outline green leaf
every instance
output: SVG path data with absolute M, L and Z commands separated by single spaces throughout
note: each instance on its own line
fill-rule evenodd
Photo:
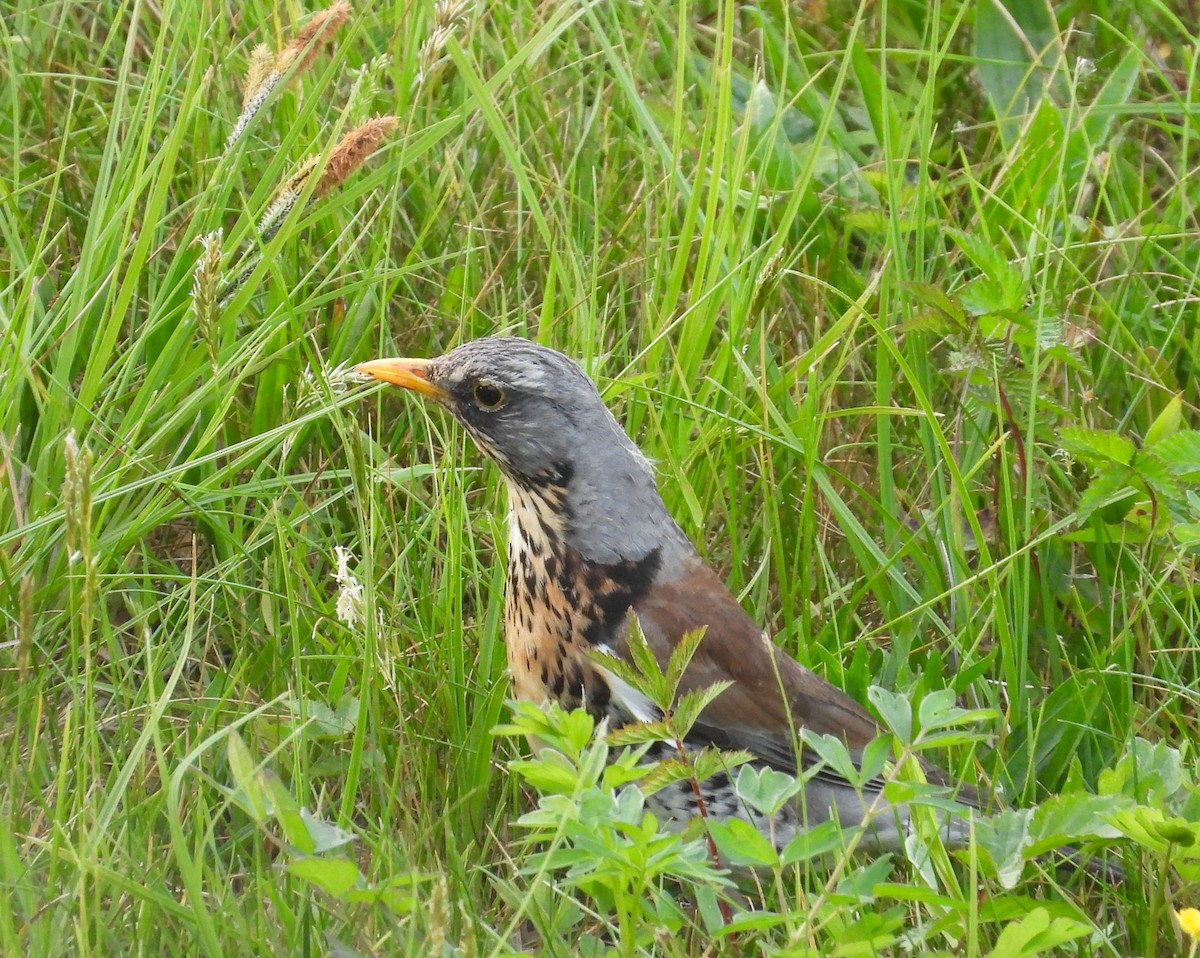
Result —
M 544 794 L 555 794 L 570 795 L 574 794 L 580 778 L 576 768 L 554 761 L 555 753 L 543 748 L 538 758 L 529 760 L 515 760 L 509 763 L 510 769 L 516 772 L 534 788 Z
M 674 696 L 674 692 L 644 635 L 634 620 L 626 634 L 626 648 L 633 673 L 627 680 L 638 690 L 643 692 L 659 708 L 665 710 L 669 707 Z
M 305 809 L 301 809 L 299 813 L 312 840 L 314 852 L 319 853 L 330 851 L 348 844 L 355 840 L 355 835 L 331 823 L 317 817 Z
M 772 818 L 803 788 L 803 783 L 793 776 L 766 766 L 761 767 L 743 766 L 739 772 L 736 783 L 736 789 L 738 796 L 754 809 Z
M 678 782 L 685 781 L 693 778 L 695 774 L 693 765 L 677 757 L 673 757 L 659 760 L 651 766 L 640 782 L 640 787 L 644 794 L 650 795 Z
M 863 904 L 874 902 L 876 887 L 883 883 L 892 871 L 892 854 L 884 854 L 872 862 L 852 870 L 837 886 L 837 894 Z
M 986 855 L 991 864 L 1002 887 L 1006 889 L 1014 889 L 1021 876 L 1025 863 L 1024 849 L 1028 843 L 1030 823 L 1033 815 L 1032 809 L 1011 809 L 976 821 L 975 832 L 979 847 Z
M 1200 823 L 1169 814 L 1160 808 L 1140 805 L 1130 808 L 1113 811 L 1107 817 L 1109 823 L 1123 835 L 1160 856 L 1165 855 L 1169 846 L 1174 856 L 1195 859 L 1200 858 Z
M 986 276 L 981 276 L 970 281 L 957 291 L 958 298 L 967 313 L 976 317 L 994 314 L 1003 314 L 1019 308 L 1021 302 L 1010 297 L 999 281 Z
M 901 124 L 899 115 L 890 98 L 889 92 L 875 64 L 861 43 L 855 43 L 850 51 L 853 69 L 863 95 L 863 100 L 874 132 L 876 143 L 882 148 L 887 144 L 893 152 L 898 146 Z
M 859 765 L 859 770 L 863 782 L 869 782 L 881 776 L 892 754 L 893 741 L 890 735 L 879 735 L 864 747 Z
M 1141 449 L 1134 458 L 1133 467 L 1139 477 L 1156 496 L 1172 502 L 1181 501 L 1184 496 L 1183 489 L 1165 461 L 1155 453 Z
M 911 744 L 913 737 L 913 713 L 912 704 L 904 695 L 873 685 L 868 688 L 868 698 L 878 711 L 889 729 L 906 745 Z
M 1107 821 L 1105 816 L 1114 810 L 1114 798 L 1077 792 L 1050 797 L 1035 809 L 1029 824 L 1029 835 L 1026 847 L 1026 858 L 1072 843 L 1091 840 L 1119 839 L 1121 833 Z
M 1152 452 L 1161 459 L 1176 476 L 1187 481 L 1200 481 L 1200 430 L 1182 430 L 1166 436 L 1153 443 Z
M 231 772 L 237 789 L 235 799 L 238 805 L 255 821 L 261 823 L 265 821 L 267 816 L 267 797 L 264 791 L 258 774 L 259 770 L 240 734 L 235 730 L 230 730 L 227 737 L 227 756 Z
M 1129 468 L 1110 468 L 1102 471 L 1094 478 L 1081 496 L 1076 509 L 1076 518 L 1079 523 L 1086 523 L 1096 511 L 1125 498 L 1137 491 L 1129 482 L 1133 475 Z
M 1114 463 L 1121 465 L 1131 465 L 1136 449 L 1132 441 L 1112 431 L 1067 426 L 1060 429 L 1060 443 L 1065 450 L 1091 467 Z
M 756 756 L 744 750 L 734 751 L 726 751 L 713 747 L 707 747 L 689 755 L 697 780 L 702 782 L 718 774 L 732 774 L 733 769 L 755 760 Z
M 995 947 L 989 953 L 989 958 L 1026 958 L 1044 953 L 1063 944 L 1091 933 L 1092 927 L 1084 923 L 1061 917 L 1051 918 L 1046 908 L 1037 907 L 1027 915 L 1007 925 L 998 937 Z
M 850 832 L 841 828 L 834 820 L 828 820 L 813 827 L 801 830 L 795 836 L 786 846 L 781 855 L 782 864 L 787 866 L 838 853 L 845 849 Z
M 722 820 L 710 819 L 708 822 L 709 832 L 719 851 L 723 860 L 734 866 L 754 866 L 769 867 L 779 864 L 779 855 L 770 841 L 753 825 L 739 818 L 730 817 Z
M 609 731 L 606 735 L 605 740 L 611 747 L 622 747 L 662 741 L 670 743 L 674 738 L 671 725 L 665 719 L 653 722 L 632 722 Z
M 1185 772 L 1183 759 L 1179 750 L 1164 743 L 1153 743 L 1137 736 L 1111 769 L 1101 772 L 1098 782 L 1098 792 L 1105 796 L 1125 796 L 1144 804 L 1168 804 L 1180 791 L 1193 790 L 1197 787 L 1194 774 L 1189 771 Z
M 263 788 L 270 801 L 270 808 L 283 833 L 284 840 L 301 854 L 310 855 L 316 851 L 316 847 L 298 804 L 279 778 L 272 770 L 265 770 L 260 774 Z
M 918 714 L 919 727 L 924 732 L 930 732 L 945 728 L 966 727 L 973 733 L 980 722 L 996 719 L 998 713 L 991 709 L 963 709 L 956 705 L 956 693 L 954 689 L 947 688 L 933 691 L 926 694 L 919 705 Z M 930 736 L 922 736 L 922 741 L 928 743 Z
M 683 694 L 676 703 L 671 715 L 669 724 L 678 738 L 685 738 L 702 712 L 713 700 L 735 684 L 730 680 L 723 680 L 701 689 L 695 689 Z
M 821 762 L 850 783 L 860 782 L 862 775 L 853 759 L 845 742 L 835 736 L 818 734 L 802 727 L 799 731 L 805 749 L 810 749 L 820 758 Z
M 308 882 L 335 899 L 343 899 L 353 889 L 365 882 L 357 866 L 349 859 L 338 857 L 328 858 L 308 857 L 293 859 L 287 862 L 286 868 L 292 874 Z
M 1001 121 L 1001 131 L 1006 141 L 1011 142 L 1021 126 L 1015 118 L 1031 112 L 1043 96 L 1058 63 L 1057 29 L 1052 11 L 1046 0 L 980 0 L 976 7 L 973 53 L 980 81 L 997 117 Z
M 1147 448 L 1152 447 L 1162 440 L 1177 433 L 1182 425 L 1182 400 L 1180 394 L 1176 394 L 1166 405 L 1156 418 L 1147 431 L 1144 444 Z
M 788 117 L 795 112 L 789 109 L 781 112 L 775 95 L 765 81 L 761 79 L 750 88 L 745 104 L 745 111 L 752 150 L 749 160 L 761 174 L 771 189 L 784 190 L 792 188 L 804 172 L 802 152 L 791 144 L 787 131 Z
M 1129 103 L 1140 72 L 1143 58 L 1139 50 L 1131 48 L 1108 73 L 1103 85 L 1086 112 L 1082 126 L 1086 134 L 1089 152 L 1093 155 L 1103 149 L 1108 142 L 1117 119 L 1122 113 L 1121 108 Z
M 672 692 L 677 688 L 682 676 L 686 670 L 705 635 L 706 628 L 702 627 L 686 633 L 681 637 L 671 653 L 666 671 L 666 677 Z

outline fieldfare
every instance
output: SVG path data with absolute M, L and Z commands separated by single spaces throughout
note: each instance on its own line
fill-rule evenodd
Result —
M 747 750 L 761 764 L 793 774 L 820 764 L 795 738 L 800 727 L 843 740 L 856 760 L 881 729 L 857 702 L 774 646 L 703 560 L 662 502 L 651 465 L 605 406 L 594 383 L 576 363 L 557 351 L 517 338 L 487 338 L 467 343 L 436 359 L 381 359 L 358 365 L 357 372 L 421 393 L 447 408 L 503 472 L 509 495 L 509 533 L 505 606 L 505 642 L 516 698 L 584 708 L 613 727 L 661 717 L 645 697 L 603 665 L 603 656 L 628 657 L 627 634 L 632 616 L 663 667 L 680 638 L 702 628 L 703 636 L 683 678 L 679 692 L 732 682 L 701 714 L 684 746 Z M 811 826 L 834 817 L 845 827 L 861 825 L 871 804 L 886 811 L 870 819 L 867 844 L 877 848 L 898 849 L 909 829 L 909 809 L 882 800 L 877 780 L 860 792 L 829 767 L 819 767 L 796 801 L 768 829 L 781 845 L 803 824 Z M 728 776 L 720 773 L 700 784 L 708 815 L 742 817 L 767 832 L 767 822 L 739 802 Z M 684 822 L 698 813 L 690 782 L 656 792 L 648 802 L 660 820 Z M 947 837 L 957 845 L 965 839 L 965 821 L 947 822 Z M 975 791 L 960 785 L 958 800 L 978 806 Z M 945 785 L 945 775 L 926 766 L 927 777 Z

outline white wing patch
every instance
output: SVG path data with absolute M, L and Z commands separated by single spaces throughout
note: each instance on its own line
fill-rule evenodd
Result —
M 593 659 L 593 665 L 601 672 L 604 679 L 608 684 L 612 701 L 638 721 L 647 723 L 658 721 L 663 716 L 646 695 L 635 689 L 620 677 Z M 596 645 L 594 650 L 616 658 L 612 650 L 606 645 Z

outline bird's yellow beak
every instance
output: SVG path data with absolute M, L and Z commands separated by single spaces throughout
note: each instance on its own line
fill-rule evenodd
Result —
M 431 360 L 416 358 L 387 358 L 369 361 L 354 367 L 357 373 L 373 377 L 388 383 L 412 390 L 442 402 L 451 398 L 448 393 L 430 381 L 428 375 Z

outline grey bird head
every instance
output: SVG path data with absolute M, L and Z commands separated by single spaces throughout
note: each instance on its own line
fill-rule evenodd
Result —
M 498 464 L 510 486 L 530 494 L 549 487 L 564 487 L 568 544 L 592 561 L 609 563 L 641 558 L 655 548 L 662 550 L 664 566 L 692 551 L 691 545 L 666 510 L 657 491 L 652 467 L 604 404 L 594 383 L 573 360 L 554 350 L 518 338 L 498 337 L 471 341 L 436 359 L 381 359 L 359 365 L 356 371 L 420 393 L 446 407 L 472 436 L 482 451 Z

